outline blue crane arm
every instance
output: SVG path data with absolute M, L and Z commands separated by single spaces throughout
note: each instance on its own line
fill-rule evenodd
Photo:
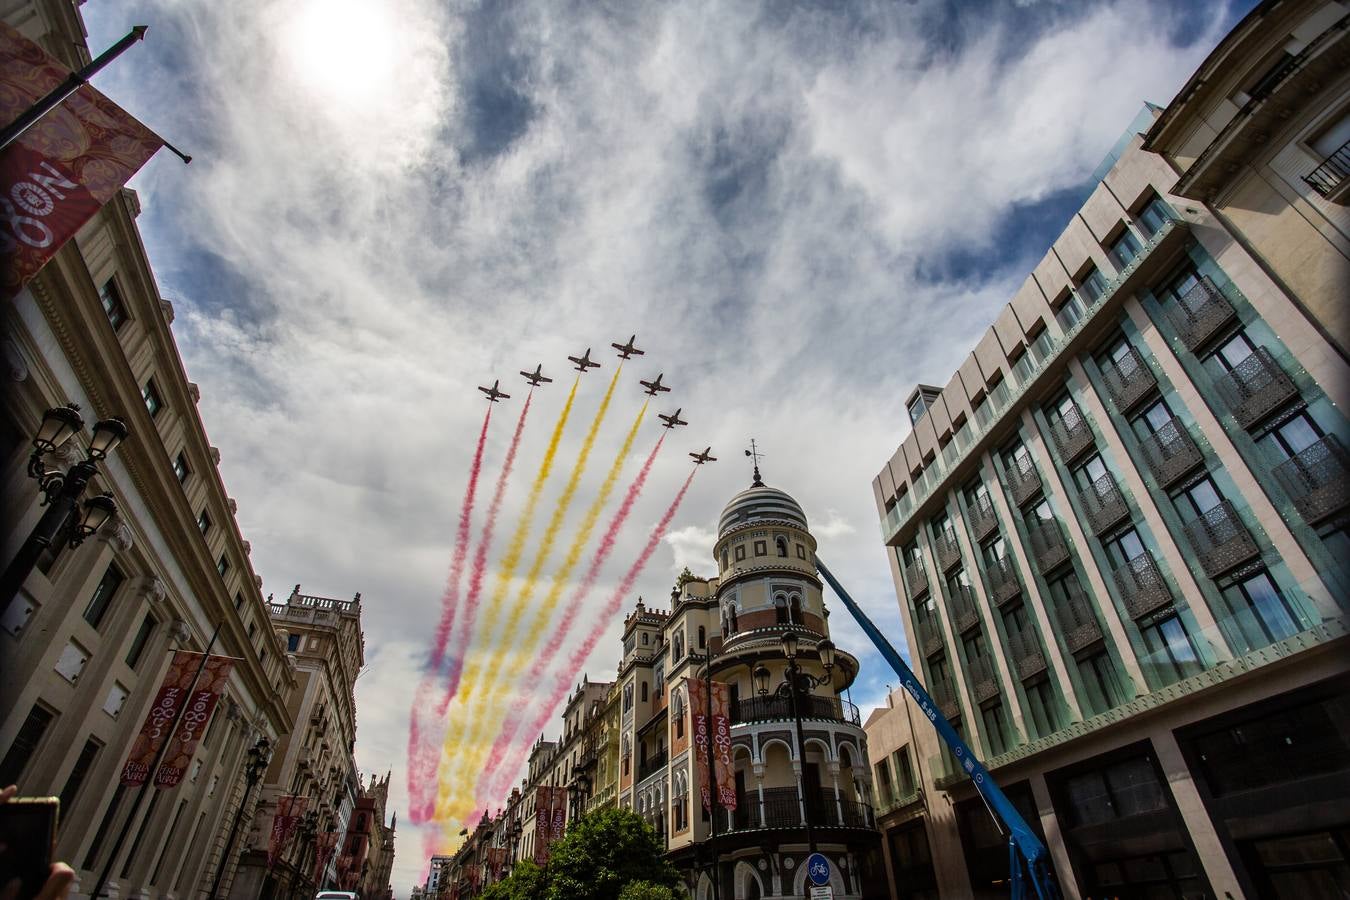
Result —
M 1024 860 L 1037 894 L 1043 898 L 1059 897 L 1050 875 L 1048 850 L 999 787 L 971 749 L 939 711 L 931 697 L 902 658 L 877 627 L 843 588 L 826 566 L 817 557 L 815 561 L 818 570 L 899 677 L 905 689 L 913 698 L 923 714 L 939 734 L 992 810 L 1003 820 L 1011 834 L 1011 844 Z M 1020 871 L 1014 859 L 1013 882 L 1019 881 Z

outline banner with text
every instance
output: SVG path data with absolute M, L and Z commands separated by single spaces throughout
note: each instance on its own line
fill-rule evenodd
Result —
M 704 810 L 711 811 L 712 806 L 709 779 L 709 725 L 707 685 L 703 679 L 689 678 L 687 682 L 689 693 L 689 708 L 695 748 L 695 774 Z
M 269 869 L 273 867 L 278 857 L 283 853 L 307 807 L 308 797 L 284 795 L 277 799 L 277 807 L 273 820 L 268 849 L 267 864 Z
M 730 687 L 727 683 L 712 681 L 711 686 L 711 741 L 718 803 L 727 809 L 735 810 L 737 805 L 734 768 L 731 753 L 730 714 Z
M 555 789 L 550 786 L 539 786 L 536 793 L 535 814 L 535 829 L 534 862 L 539 865 L 546 865 L 548 857 L 548 846 L 551 836 L 551 814 L 553 797 Z
M 566 805 L 568 794 L 566 789 L 560 786 L 553 789 L 550 841 L 557 841 L 564 835 L 566 823 Z
M 315 859 L 314 884 L 321 889 L 325 886 L 324 873 L 336 847 L 339 835 L 336 831 L 328 831 L 315 835 Z
M 156 788 L 169 789 L 176 787 L 184 776 L 220 697 L 223 693 L 235 658 L 213 655 L 208 660 L 192 693 L 164 760 L 155 775 L 154 784 Z M 195 659 L 200 659 L 200 655 L 194 654 Z
M 94 88 L 85 83 L 0 152 L 0 300 L 12 297 L 125 183 L 164 144 L 160 138 Z M 0 125 L 9 125 L 69 76 L 68 69 L 10 26 L 0 23 Z
M 165 676 L 140 732 L 134 740 L 122 773 L 121 784 L 138 787 L 149 780 L 151 767 L 162 746 L 192 684 L 201 660 L 201 654 L 181 650 L 175 652 Z

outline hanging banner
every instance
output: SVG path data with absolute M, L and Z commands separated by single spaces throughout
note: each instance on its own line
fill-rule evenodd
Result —
M 711 686 L 711 742 L 716 779 L 718 803 L 725 808 L 735 810 L 737 806 L 734 767 L 731 754 L 730 713 L 730 689 L 727 683 L 712 681 Z
M 689 678 L 687 682 L 689 693 L 689 705 L 695 750 L 696 777 L 704 810 L 712 812 L 711 791 L 708 778 L 709 766 L 710 725 L 707 707 L 707 685 L 703 679 Z
M 488 866 L 494 878 L 501 879 L 504 875 L 508 866 L 509 858 L 509 850 L 505 847 L 492 847 L 487 849 Z
M 541 866 L 547 864 L 548 854 L 548 846 L 551 834 L 551 814 L 554 788 L 547 786 L 539 786 L 536 793 L 535 814 L 535 832 L 534 859 L 535 863 Z
M 277 808 L 274 814 L 267 855 L 267 865 L 269 869 L 274 866 L 276 860 L 284 851 L 306 809 L 308 797 L 284 795 L 277 799 Z
M 553 790 L 550 841 L 560 840 L 565 831 L 567 792 L 564 787 L 555 787 Z
M 122 772 L 121 783 L 128 786 L 139 786 L 149 780 L 151 767 L 162 746 L 191 686 L 201 659 L 201 654 L 181 650 L 175 652 L 165 676 L 140 732 L 134 740 Z
M 208 660 L 201 673 L 164 760 L 155 776 L 154 783 L 156 788 L 171 789 L 177 786 L 184 776 L 219 699 L 223 693 L 235 658 L 213 655 Z M 200 660 L 200 655 L 194 654 L 195 659 Z
M 313 882 L 320 890 L 324 887 L 325 877 L 325 871 L 335 849 L 339 835 L 337 831 L 328 831 L 317 834 L 315 838 L 315 866 Z
M 0 152 L 0 300 L 11 297 L 108 201 L 163 143 L 162 139 L 91 86 L 85 83 Z M 69 76 L 70 70 L 11 27 L 0 22 L 0 124 L 9 125 Z

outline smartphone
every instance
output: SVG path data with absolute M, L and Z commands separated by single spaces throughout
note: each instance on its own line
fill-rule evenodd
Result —
M 59 797 L 35 797 L 31 798 L 15 798 L 7 803 L 0 803 L 0 893 L 16 878 L 22 883 L 17 896 L 21 900 L 28 900 L 38 895 L 47 879 L 54 856 L 59 812 Z

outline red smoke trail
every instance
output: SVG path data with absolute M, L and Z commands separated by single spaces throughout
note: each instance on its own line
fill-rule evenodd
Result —
M 467 555 L 474 502 L 493 405 L 488 404 L 472 462 L 460 515 L 450 569 L 442 601 L 443 612 L 433 639 L 430 659 L 419 683 L 411 710 L 408 755 L 408 784 L 414 821 L 422 821 L 417 816 L 429 813 L 430 799 L 422 796 L 430 781 L 434 781 L 439 752 L 423 745 L 421 733 L 431 723 L 421 720 L 429 706 L 428 697 L 443 661 L 447 642 L 452 632 L 458 611 L 459 588 Z
M 664 432 L 629 487 L 606 530 L 573 599 L 568 602 L 552 639 L 532 665 L 522 683 L 526 685 L 540 684 L 544 674 L 561 649 L 585 603 L 608 557 L 614 549 L 619 531 L 625 523 L 642 489 L 664 441 Z M 522 708 L 518 706 L 509 712 L 491 749 L 482 780 L 491 778 L 521 727 L 523 715 Z M 487 802 L 483 796 L 478 795 L 479 803 Z
M 482 584 L 485 576 L 487 559 L 506 485 L 514 464 L 516 454 L 532 398 L 532 389 L 527 397 L 508 449 L 488 510 L 484 527 L 474 557 L 465 607 L 465 622 L 450 658 L 449 668 L 446 677 L 445 698 L 440 705 L 442 709 L 456 693 L 464 663 L 465 650 L 481 604 Z
M 674 517 L 697 471 L 696 466 L 690 473 L 672 502 L 650 535 L 647 544 L 610 597 L 601 613 L 594 619 L 594 623 L 581 648 L 573 657 L 577 664 L 583 664 L 605 633 L 609 623 L 619 611 L 625 599 L 656 549 Z M 566 695 L 570 689 L 573 672 L 559 679 L 550 697 L 535 707 L 538 711 L 528 726 L 527 734 L 534 734 L 544 727 L 556 706 Z M 506 767 L 502 768 L 496 782 L 512 777 L 522 761 L 520 757 L 529 748 L 521 747 Z M 483 795 L 496 796 L 505 786 L 494 783 L 489 791 L 480 790 L 477 795 L 481 804 Z M 489 760 L 489 768 L 494 762 L 500 765 L 501 759 Z

